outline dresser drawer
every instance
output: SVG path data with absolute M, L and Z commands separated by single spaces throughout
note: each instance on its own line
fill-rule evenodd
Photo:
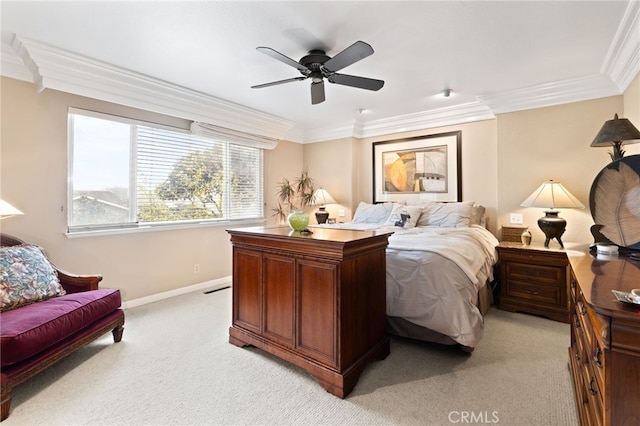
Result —
M 522 298 L 531 301 L 540 302 L 556 306 L 560 305 L 561 301 L 561 291 L 558 285 L 549 285 L 532 282 L 527 282 L 512 280 L 507 283 L 507 294 L 512 297 Z
M 569 264 L 565 252 L 549 251 L 545 249 L 535 250 L 529 250 L 523 247 L 517 249 L 513 248 L 499 247 L 499 258 L 506 261 L 527 264 L 550 265 L 554 266 L 565 267 Z
M 577 313 L 580 324 L 583 328 L 585 361 L 590 364 L 593 375 L 598 383 L 599 389 L 604 390 L 605 377 L 604 373 L 606 365 L 607 353 L 607 339 L 609 335 L 609 327 L 603 319 L 589 307 L 590 306 L 581 300 L 577 305 Z
M 599 385 L 591 364 L 587 363 L 584 371 L 586 375 L 584 383 L 585 387 L 586 405 L 588 406 L 587 415 L 590 419 L 589 425 L 602 425 L 604 421 L 603 416 L 604 398 L 602 390 L 605 389 Z
M 516 280 L 539 283 L 558 286 L 563 280 L 563 274 L 565 273 L 565 269 L 561 267 L 538 265 L 515 262 L 508 262 L 506 265 L 506 276 L 508 280 Z

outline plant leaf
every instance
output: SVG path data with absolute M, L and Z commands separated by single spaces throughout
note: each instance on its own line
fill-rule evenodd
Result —
M 595 190 L 595 203 L 594 222 L 603 225 L 600 232 L 612 242 L 623 247 L 628 247 L 640 242 L 640 177 L 631 167 L 624 163 L 619 163 L 619 170 L 612 168 L 606 168 L 602 171 Z

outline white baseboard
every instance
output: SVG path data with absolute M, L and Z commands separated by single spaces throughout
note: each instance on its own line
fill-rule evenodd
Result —
M 213 280 L 207 281 L 189 286 L 140 298 L 127 301 L 122 303 L 122 308 L 127 309 L 166 299 L 188 293 L 204 290 L 215 290 L 226 287 L 231 286 L 233 277 L 229 276 Z

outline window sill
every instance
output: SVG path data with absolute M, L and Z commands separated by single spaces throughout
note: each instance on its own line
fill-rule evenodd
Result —
M 75 238 L 92 237 L 109 235 L 132 234 L 147 232 L 151 232 L 175 230 L 183 230 L 197 228 L 207 228 L 211 227 L 216 228 L 223 227 L 227 228 L 239 226 L 257 226 L 265 224 L 266 219 L 257 219 L 255 220 L 229 221 L 215 222 L 204 222 L 184 224 L 152 225 L 142 225 L 137 227 L 133 227 L 114 229 L 99 229 L 83 231 L 66 232 L 65 236 L 72 239 Z

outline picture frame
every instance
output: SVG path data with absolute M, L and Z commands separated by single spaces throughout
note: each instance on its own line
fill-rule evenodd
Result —
M 461 149 L 462 131 L 454 131 L 444 133 L 387 141 L 375 142 L 372 147 L 373 163 L 373 202 L 416 202 L 422 200 L 445 202 L 462 202 L 461 167 Z

